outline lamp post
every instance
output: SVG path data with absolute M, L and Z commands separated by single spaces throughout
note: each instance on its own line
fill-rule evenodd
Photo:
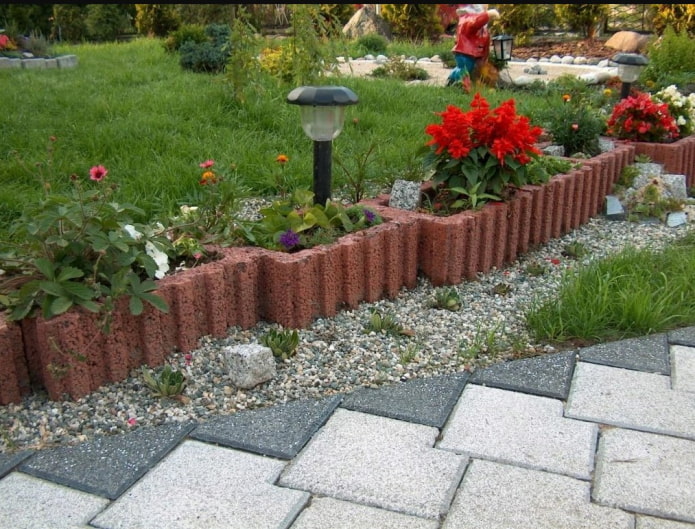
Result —
M 314 196 L 314 203 L 324 205 L 331 195 L 331 172 L 332 142 L 341 132 L 344 124 L 345 106 L 358 103 L 358 96 L 348 88 L 339 86 L 304 86 L 293 89 L 287 96 L 287 103 L 299 105 L 303 131 L 314 141 L 313 188 Z
M 648 59 L 643 55 L 635 53 L 617 53 L 612 57 L 612 61 L 618 64 L 618 76 L 622 82 L 620 99 L 626 99 L 629 95 L 632 83 L 638 80 L 642 70 L 648 63 Z
M 510 35 L 499 35 L 492 38 L 493 51 L 494 57 L 497 61 L 501 62 L 506 65 L 507 62 L 511 60 L 512 56 L 513 42 L 514 37 Z

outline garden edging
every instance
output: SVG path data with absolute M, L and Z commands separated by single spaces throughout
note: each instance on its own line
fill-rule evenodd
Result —
M 386 222 L 343 237 L 334 243 L 290 254 L 249 247 L 222 248 L 223 259 L 159 280 L 157 293 L 169 302 L 170 310 L 164 314 L 149 306 L 138 318 L 129 314 L 125 303 L 114 313 L 111 332 L 107 335 L 99 334 L 95 315 L 77 309 L 47 321 L 37 316 L 17 323 L 0 320 L 0 405 L 18 402 L 34 388 L 44 387 L 50 399 L 79 398 L 105 384 L 122 380 L 136 367 L 161 365 L 172 351 L 188 352 L 196 348 L 201 336 L 225 337 L 229 327 L 250 328 L 260 321 L 275 322 L 287 328 L 306 328 L 315 318 L 335 316 L 341 309 L 357 307 L 361 303 L 396 297 L 401 288 L 414 288 L 420 272 L 436 286 L 455 284 L 513 261 L 532 247 L 572 231 L 597 214 L 625 166 L 632 164 L 640 146 L 634 143 L 617 142 L 614 149 L 582 162 L 582 166 L 538 186 L 524 186 L 508 203 L 490 203 L 478 211 L 440 217 L 388 207 L 387 195 L 361 202 L 376 209 Z M 670 156 L 690 179 L 695 178 L 695 136 L 670 145 L 684 150 Z

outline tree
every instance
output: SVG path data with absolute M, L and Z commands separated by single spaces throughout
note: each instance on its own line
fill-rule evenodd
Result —
M 580 31 L 586 38 L 591 39 L 595 38 L 597 30 L 604 25 L 604 22 L 609 13 L 609 4 L 555 4 L 555 12 L 560 22 L 567 25 L 573 31 Z

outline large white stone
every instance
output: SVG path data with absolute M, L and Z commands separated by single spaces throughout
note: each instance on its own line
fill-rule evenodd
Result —
M 254 387 L 275 377 L 276 373 L 276 363 L 274 357 L 270 348 L 257 344 L 246 344 L 242 345 L 225 347 L 223 350 L 230 373 L 230 377 L 236 386 L 243 389 L 248 389 Z

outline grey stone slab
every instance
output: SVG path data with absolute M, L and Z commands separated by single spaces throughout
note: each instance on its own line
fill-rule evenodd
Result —
M 93 520 L 92 524 L 101 529 L 287 529 L 310 498 L 306 492 L 279 488 L 273 484 L 284 467 L 284 462 L 262 456 L 187 439 L 129 490 Z
M 463 453 L 474 458 L 480 458 L 563 474 L 581 479 L 590 480 L 593 467 L 593 460 L 598 432 L 598 425 L 564 418 L 562 401 L 499 389 L 470 385 L 465 389 L 452 416 L 442 433 L 442 439 L 437 443 L 437 448 Z
M 634 512 L 687 522 L 695 522 L 695 442 L 656 434 L 620 429 L 609 429 L 601 435 L 598 452 L 594 486 L 592 496 L 595 501 L 601 504 L 624 509 Z
M 290 464 L 278 482 L 281 486 L 299 489 L 344 500 L 430 519 L 437 519 L 446 512 L 467 463 L 466 457 L 432 448 L 439 431 L 435 428 L 338 408 L 325 425 Z
M 667 332 L 669 343 L 677 345 L 682 345 L 686 346 L 695 347 L 695 327 L 687 327 L 675 330 Z
M 562 399 L 566 399 L 568 394 L 576 357 L 576 352 L 563 352 L 565 353 L 549 354 L 497 364 L 474 372 L 470 380 L 471 383 L 511 390 L 537 395 Z
M 66 446 L 37 452 L 19 467 L 22 472 L 90 493 L 113 499 L 117 498 L 177 445 L 188 433 L 194 427 L 194 423 L 164 425 L 155 427 L 144 427 L 124 435 L 100 437 L 74 446 Z
M 45 58 L 29 58 L 22 60 L 22 67 L 25 69 L 45 69 Z
M 594 363 L 653 373 L 670 374 L 669 353 L 667 334 L 663 333 L 644 337 L 632 338 L 588 347 L 579 350 L 579 360 Z
M 0 479 L 7 474 L 20 464 L 34 452 L 30 450 L 26 450 L 12 454 L 4 454 L 0 453 Z
M 420 529 L 437 529 L 439 525 L 437 521 L 424 519 L 375 508 L 326 497 L 322 498 L 313 498 L 310 505 L 303 511 L 290 529 Z
M 695 348 L 676 345 L 671 345 L 671 363 L 672 367 L 671 382 L 672 389 L 679 391 L 695 392 Z
M 376 389 L 372 388 L 361 388 L 344 397 L 340 407 L 352 410 L 440 428 L 444 425 L 463 390 L 469 375 L 466 372 L 429 378 L 411 380 L 406 382 Z
M 109 503 L 107 499 L 69 488 L 18 472 L 13 472 L 0 481 L 0 527 L 10 529 L 81 529 Z
M 193 438 L 283 459 L 293 459 L 306 443 L 325 422 L 340 402 L 341 398 L 337 396 L 319 400 L 301 400 L 262 409 L 245 411 L 199 424 L 189 435 Z
M 467 471 L 447 517 L 442 525 L 443 529 L 633 529 L 633 516 L 620 510 L 595 505 L 590 502 L 590 484 L 570 477 L 480 460 L 474 460 Z
M 622 204 L 618 198 L 611 195 L 605 196 L 605 215 L 607 219 L 612 220 L 624 220 L 626 216 L 624 208 Z
M 692 393 L 672 390 L 669 377 L 661 375 L 610 367 L 589 363 L 579 362 L 576 368 L 565 411 L 567 417 L 590 421 L 644 431 L 695 439 L 695 400 Z
M 636 524 L 635 529 L 695 529 L 695 524 L 680 522 L 658 518 L 638 515 L 636 518 Z

